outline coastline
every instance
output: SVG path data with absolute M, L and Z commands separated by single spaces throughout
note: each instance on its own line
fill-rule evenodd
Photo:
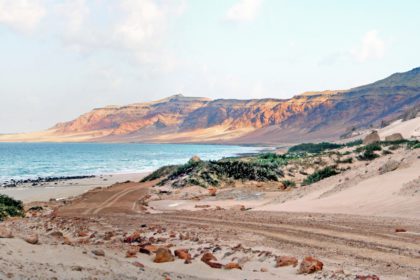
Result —
M 113 174 L 100 175 L 93 177 L 78 179 L 70 179 L 45 182 L 41 185 L 34 186 L 30 183 L 21 184 L 15 187 L 0 188 L 0 194 L 4 194 L 27 203 L 38 201 L 48 201 L 51 199 L 64 199 L 80 195 L 92 189 L 99 187 L 106 187 L 119 182 L 132 181 L 137 182 L 150 173 L 151 172 L 141 172 L 139 173 Z

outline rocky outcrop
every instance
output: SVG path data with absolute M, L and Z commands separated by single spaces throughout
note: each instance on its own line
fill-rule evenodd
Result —
M 366 136 L 363 140 L 363 144 L 366 145 L 372 144 L 375 143 L 380 142 L 380 137 L 377 131 L 372 131 L 371 133 Z

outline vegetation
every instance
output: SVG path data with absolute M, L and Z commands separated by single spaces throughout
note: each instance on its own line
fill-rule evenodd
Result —
M 0 221 L 1 221 L 8 217 L 15 216 L 23 216 L 24 214 L 23 203 L 8 196 L 4 195 L 0 195 Z
M 281 182 L 283 183 L 286 188 L 293 187 L 297 186 L 295 185 L 297 184 L 293 181 L 289 180 L 282 180 Z
M 339 172 L 334 168 L 336 167 L 329 166 L 317 171 L 307 177 L 303 182 L 302 185 L 309 185 L 313 183 L 317 182 L 323 179 L 339 174 Z
M 156 170 L 147 176 L 142 179 L 141 182 L 143 182 L 152 181 L 163 177 L 168 175 L 174 171 L 175 171 L 178 166 L 176 165 L 167 165 L 169 166 L 164 166 Z
M 337 160 L 337 163 L 348 164 L 353 163 L 353 158 L 351 157 L 343 159 L 341 159 Z
M 362 140 L 356 140 L 354 141 L 349 142 L 342 144 L 332 143 L 328 142 L 316 143 L 305 143 L 297 145 L 294 146 L 289 149 L 289 153 L 292 152 L 304 152 L 311 153 L 315 154 L 323 152 L 327 150 L 337 149 L 345 147 L 352 147 L 357 146 L 362 144 Z

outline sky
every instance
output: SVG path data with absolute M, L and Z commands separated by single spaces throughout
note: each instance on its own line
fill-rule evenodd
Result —
M 30 132 L 46 129 L 58 122 L 68 121 L 94 108 L 110 105 L 121 105 L 158 99 L 175 94 L 215 98 L 289 98 L 302 92 L 331 89 L 345 89 L 369 83 L 394 73 L 407 71 L 420 65 L 420 16 L 420 1 L 366 0 L 341 1 L 337 0 L 77 0 L 0 0 L 0 133 Z

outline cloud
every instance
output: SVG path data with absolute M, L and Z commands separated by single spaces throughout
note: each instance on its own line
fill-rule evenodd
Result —
M 233 22 L 245 22 L 254 20 L 258 14 L 262 1 L 263 0 L 240 0 L 228 10 L 225 16 L 225 20 Z
M 33 31 L 38 25 L 41 20 L 46 14 L 46 10 L 43 4 L 40 0 L 0 0 L 0 24 L 4 24 L 14 29 L 19 31 L 28 33 Z
M 351 55 L 359 62 L 363 62 L 374 59 L 378 59 L 382 58 L 385 54 L 385 44 L 384 40 L 379 37 L 377 30 L 371 30 L 365 34 L 360 45 L 356 48 L 350 51 Z

